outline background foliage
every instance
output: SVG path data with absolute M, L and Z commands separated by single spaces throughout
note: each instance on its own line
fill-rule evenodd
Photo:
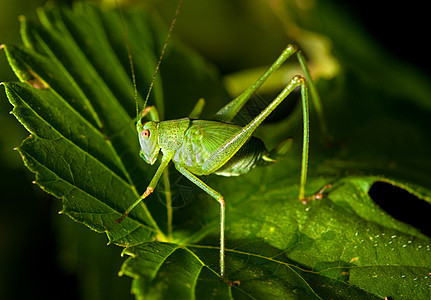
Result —
M 334 157 L 314 167 L 315 171 L 336 176 L 353 174 L 362 169 L 364 174 L 376 174 L 383 173 L 391 178 L 403 179 L 397 184 L 426 199 L 430 182 L 429 174 L 429 133 L 425 130 L 429 113 L 429 78 L 379 47 L 377 42 L 347 17 L 345 8 L 329 3 L 319 6 L 319 13 L 299 13 L 293 10 L 292 20 L 298 25 L 330 38 L 333 53 L 341 68 L 331 80 L 320 81 L 320 88 L 328 101 L 346 100 L 342 105 L 325 104 L 330 108 L 331 129 L 336 132 L 336 142 L 345 144 L 338 153 L 332 149 L 328 153 Z M 2 182 L 4 193 L 2 215 L 2 245 L 3 257 L 13 257 L 5 261 L 2 278 L 7 278 L 5 286 L 14 287 L 19 277 L 31 287 L 28 291 L 32 295 L 56 294 L 56 289 L 73 291 L 69 295 L 73 298 L 78 295 L 92 299 L 112 296 L 124 298 L 130 287 L 129 279 L 117 278 L 116 274 L 123 260 L 119 256 L 119 248 L 105 246 L 106 239 L 72 223 L 64 217 L 47 217 L 46 213 L 61 209 L 56 201 L 36 200 L 35 194 L 42 198 L 47 197 L 29 184 L 33 179 L 20 169 L 21 163 L 10 149 L 19 144 L 26 135 L 12 118 L 3 113 L 1 119 L 3 130 L 2 138 Z M 221 2 L 208 4 L 207 8 L 186 1 L 177 30 L 180 36 L 198 50 L 208 55 L 213 63 L 217 63 L 224 73 L 261 66 L 273 61 L 286 42 L 283 24 L 276 21 L 268 7 L 264 10 L 247 2 L 235 2 L 234 6 Z M 365 194 L 376 178 L 350 177 L 343 187 L 347 189 L 361 187 Z M 47 268 L 52 280 L 59 283 L 48 286 L 37 281 L 37 274 Z M 402 226 L 397 229 L 424 239 L 418 232 L 395 222 L 392 226 Z M 402 47 L 401 54 L 410 53 L 409 58 L 417 62 L 418 53 L 406 49 L 419 47 Z M 159 3 L 168 21 L 175 5 L 175 0 L 169 8 Z M 311 150 L 328 156 L 316 138 Z M 235 82 L 244 87 L 249 83 L 227 76 L 228 83 Z M 339 204 L 343 202 L 343 196 L 334 192 L 332 201 Z M 349 209 L 361 214 L 360 208 L 353 203 Z M 399 247 L 410 244 L 408 239 L 400 242 Z M 244 232 L 247 237 L 246 228 L 237 228 L 236 232 Z M 6 101 L 2 101 L 2 108 L 9 109 Z M 277 141 L 277 137 L 268 136 L 269 140 Z M 167 115 L 174 114 L 167 106 Z M 277 194 L 277 187 L 272 187 L 273 194 Z M 420 27 L 415 27 L 413 32 L 420 32 Z M 420 46 L 416 40 L 409 44 Z M 57 235 L 56 243 L 50 238 Z M 227 18 L 215 17 L 219 13 Z M 193 28 L 200 28 L 199 32 L 194 32 Z M 322 270 L 328 270 L 328 266 L 322 266 Z M 368 270 L 370 275 L 377 270 Z M 202 17 L 213 16 L 213 20 Z M 26 245 L 37 245 L 33 249 Z M 402 181 L 411 183 L 403 186 Z M 51 210 L 50 205 L 58 205 Z M 389 217 L 385 222 L 393 222 Z M 51 281 L 45 277 L 43 282 Z M 9 79 L 2 77 L 2 82 Z M 26 272 L 16 272 L 22 269 Z

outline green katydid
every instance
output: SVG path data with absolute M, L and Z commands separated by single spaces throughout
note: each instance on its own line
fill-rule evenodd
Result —
M 224 236 L 225 216 L 225 201 L 222 194 L 205 184 L 198 176 L 214 174 L 226 176 L 236 176 L 247 172 L 262 161 L 275 161 L 271 156 L 275 154 L 284 154 L 287 143 L 283 142 L 272 151 L 267 151 L 262 141 L 252 135 L 255 130 L 268 116 L 295 88 L 300 87 L 303 113 L 303 146 L 301 170 L 299 189 L 299 200 L 306 202 L 305 187 L 307 172 L 309 141 L 309 124 L 308 85 L 315 101 L 320 101 L 301 52 L 293 45 L 288 45 L 283 51 L 279 57 L 256 82 L 239 96 L 220 109 L 211 120 L 198 120 L 205 103 L 200 99 L 189 117 L 175 120 L 160 121 L 155 106 L 145 107 L 167 44 L 176 20 L 182 1 L 180 0 L 176 14 L 171 25 L 170 30 L 145 101 L 144 108 L 138 115 L 136 126 L 141 149 L 140 156 L 149 164 L 154 164 L 161 149 L 163 155 L 159 167 L 142 196 L 133 203 L 116 222 L 121 222 L 136 206 L 153 192 L 158 182 L 171 160 L 179 172 L 220 203 L 220 276 L 226 282 L 231 284 L 239 282 L 230 282 L 225 279 L 225 264 L 224 260 L 225 252 Z M 271 74 L 275 71 L 290 57 L 295 54 L 304 72 L 305 78 L 299 75 L 294 76 L 287 85 L 273 101 L 257 116 L 250 123 L 243 127 L 231 124 L 232 120 L 251 97 Z M 320 198 L 325 188 L 310 198 Z M 128 53 L 134 81 L 132 56 Z M 145 117 L 150 120 L 145 122 Z

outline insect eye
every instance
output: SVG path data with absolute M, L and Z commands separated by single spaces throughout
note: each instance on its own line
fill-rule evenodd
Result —
M 150 135 L 150 131 L 148 129 L 144 129 L 141 133 L 141 136 L 146 139 L 148 139 Z

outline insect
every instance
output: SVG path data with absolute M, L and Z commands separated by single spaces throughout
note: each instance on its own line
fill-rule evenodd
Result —
M 198 176 L 214 174 L 226 176 L 236 176 L 246 173 L 262 161 L 271 162 L 275 161 L 272 156 L 285 152 L 286 142 L 283 142 L 272 151 L 268 151 L 261 140 L 251 135 L 268 116 L 295 88 L 300 86 L 303 112 L 303 150 L 298 200 L 306 201 L 305 188 L 307 173 L 309 136 L 308 119 L 308 84 L 315 95 L 316 90 L 311 79 L 303 56 L 296 46 L 288 45 L 278 58 L 256 82 L 239 96 L 220 109 L 211 120 L 199 120 L 204 104 L 203 100 L 198 102 L 189 117 L 166 121 L 160 121 L 157 110 L 154 106 L 145 107 L 154 82 L 155 74 L 145 101 L 144 107 L 140 113 L 137 105 L 138 116 L 136 126 L 139 141 L 141 148 L 140 155 L 145 162 L 152 165 L 156 162 L 160 151 L 162 152 L 161 162 L 157 170 L 142 196 L 129 206 L 124 213 L 116 222 L 121 222 L 136 206 L 153 192 L 158 182 L 171 160 L 179 172 L 217 201 L 220 206 L 220 276 L 227 284 L 238 284 L 238 281 L 228 281 L 225 277 L 225 242 L 224 238 L 225 216 L 225 200 L 221 193 L 213 189 L 201 180 Z M 299 75 L 294 76 L 276 98 L 258 115 L 249 123 L 243 127 L 232 124 L 232 120 L 251 97 L 271 74 L 279 68 L 292 55 L 296 56 L 305 74 L 305 78 Z M 180 0 L 164 47 L 166 47 L 180 9 L 182 1 Z M 155 73 L 159 68 L 165 48 L 163 48 Z M 313 196 L 316 200 L 322 196 L 323 189 Z M 133 62 L 129 51 L 129 58 L 133 76 Z

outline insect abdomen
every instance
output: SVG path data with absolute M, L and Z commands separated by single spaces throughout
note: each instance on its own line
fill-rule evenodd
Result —
M 259 139 L 255 137 L 251 137 L 240 149 L 236 154 L 219 169 L 214 174 L 225 176 L 237 176 L 249 172 L 253 168 L 260 162 L 263 155 L 267 153 L 266 149 L 263 142 Z

